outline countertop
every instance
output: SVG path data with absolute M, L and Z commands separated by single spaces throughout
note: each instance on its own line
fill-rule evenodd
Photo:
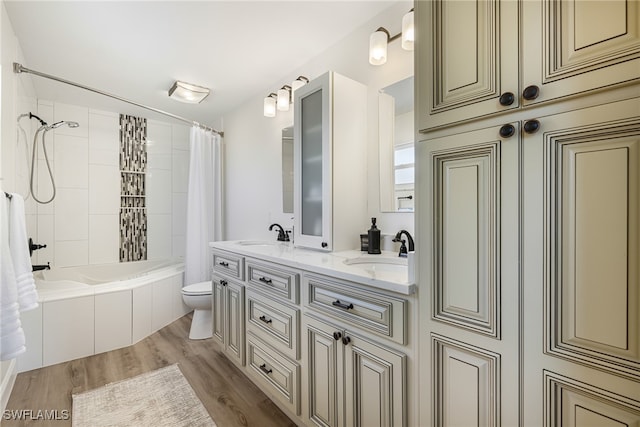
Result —
M 398 253 L 386 251 L 379 255 L 370 255 L 365 252 L 354 250 L 335 252 L 323 252 L 295 247 L 290 242 L 270 242 L 242 240 L 240 241 L 224 241 L 210 242 L 209 246 L 214 249 L 222 250 L 245 256 L 252 257 L 307 271 L 331 276 L 340 279 L 348 280 L 374 288 L 390 291 L 405 295 L 415 294 L 416 284 L 409 282 L 408 268 L 403 271 L 389 271 L 382 266 L 379 271 L 374 267 L 365 268 L 361 265 L 348 265 L 344 261 L 358 259 L 364 261 L 369 258 L 373 260 L 386 259 L 397 263 Z

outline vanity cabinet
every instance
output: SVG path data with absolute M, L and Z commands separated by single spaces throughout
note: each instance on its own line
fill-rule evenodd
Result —
M 351 249 L 359 246 L 359 230 L 363 231 L 367 223 L 366 142 L 367 89 L 364 85 L 333 72 L 328 72 L 295 91 L 294 98 L 294 241 L 296 246 L 326 251 Z
M 614 1 L 490 0 L 475 2 L 436 0 L 432 1 L 415 1 L 417 36 L 416 66 L 418 103 L 417 130 L 422 131 L 447 126 L 464 121 L 576 95 L 587 94 L 595 90 L 636 81 L 640 78 L 640 5 L 636 2 Z
M 221 343 L 224 349 L 225 354 L 236 364 L 243 366 L 245 362 L 245 319 L 244 315 L 245 301 L 245 286 L 240 282 L 214 274 L 212 278 L 213 337 Z
M 312 316 L 306 316 L 305 322 L 308 354 L 309 420 L 316 426 L 360 426 L 364 427 L 387 426 L 406 426 L 406 356 L 360 336 L 344 326 L 322 321 Z

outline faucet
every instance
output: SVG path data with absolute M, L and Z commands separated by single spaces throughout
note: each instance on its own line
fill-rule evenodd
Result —
M 392 241 L 395 242 L 401 242 L 399 253 L 398 257 L 407 257 L 407 253 L 415 250 L 414 241 L 412 237 L 408 231 L 404 230 L 400 230 Z M 406 235 L 409 247 L 407 252 L 407 247 L 405 244 L 405 240 L 401 239 L 403 233 Z
M 28 241 L 29 250 L 30 256 L 32 255 L 35 250 L 46 248 L 48 246 L 45 244 L 43 245 L 39 244 L 35 244 L 32 239 L 33 238 L 29 238 Z
M 272 231 L 274 227 L 275 227 L 279 228 L 278 233 L 277 241 L 289 242 L 290 240 L 288 232 L 285 232 L 285 231 L 282 226 L 276 223 L 269 225 L 269 231 Z
M 50 264 L 50 263 L 45 264 L 47 265 L 32 265 L 32 271 L 49 270 L 51 269 Z

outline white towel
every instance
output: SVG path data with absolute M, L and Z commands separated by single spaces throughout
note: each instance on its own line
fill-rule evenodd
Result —
M 9 222 L 9 208 L 7 205 L 6 197 L 2 196 L 0 199 L 0 360 L 8 360 L 16 357 L 26 351 L 24 333 L 21 326 L 19 310 L 17 287 L 13 264 L 9 247 L 9 232 L 8 228 Z
M 24 201 L 21 195 L 13 193 L 9 204 L 10 208 L 9 227 L 9 246 L 16 279 L 18 300 L 19 306 L 21 312 L 37 308 L 38 306 L 38 297 L 32 270 L 26 226 L 25 208 Z

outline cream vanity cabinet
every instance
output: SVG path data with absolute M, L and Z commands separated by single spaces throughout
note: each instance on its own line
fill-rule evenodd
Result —
M 213 251 L 212 297 L 213 321 L 213 337 L 219 341 L 226 355 L 236 364 L 243 366 L 245 362 L 245 319 L 244 315 L 245 303 L 244 266 L 244 258 L 233 254 L 223 253 Z
M 423 131 L 524 106 L 562 98 L 637 80 L 640 67 L 640 5 L 634 1 L 618 1 L 486 0 L 474 2 L 439 0 L 430 1 L 418 0 L 415 7 L 418 39 L 416 57 L 418 106 L 417 129 Z
M 308 393 L 307 408 L 308 420 L 315 426 L 407 426 L 407 355 L 385 343 L 385 339 L 367 336 L 367 332 L 373 332 L 403 343 L 406 324 L 406 300 L 358 288 L 351 284 L 328 277 L 316 275 L 303 275 L 303 286 L 308 293 L 305 302 L 310 309 L 305 311 L 304 322 L 306 340 L 302 355 L 307 365 L 307 375 L 304 379 Z
M 359 246 L 358 230 L 364 230 L 367 225 L 366 142 L 367 86 L 333 72 L 328 72 L 295 91 L 294 98 L 294 241 L 296 246 L 329 251 L 351 249 Z

